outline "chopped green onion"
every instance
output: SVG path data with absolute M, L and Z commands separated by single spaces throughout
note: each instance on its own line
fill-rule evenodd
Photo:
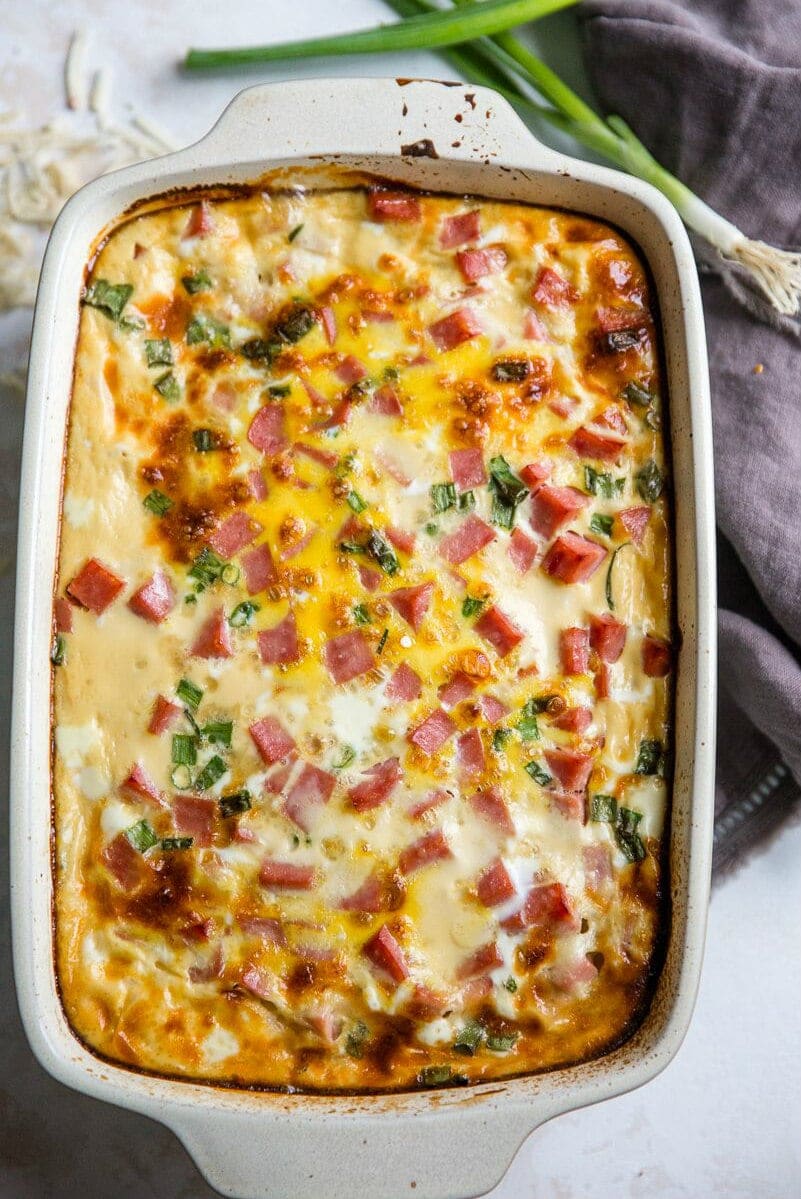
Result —
M 134 288 L 129 284 L 112 284 L 104 279 L 96 279 L 86 290 L 82 299 L 83 304 L 100 310 L 113 321 L 118 322 L 125 307 L 133 294 Z
M 504 981 L 503 985 L 506 990 L 511 993 L 515 993 L 518 989 L 518 984 L 516 980 L 512 975 Z
M 197 776 L 195 780 L 195 788 L 200 791 L 206 791 L 215 784 L 226 772 L 228 768 L 223 759 L 217 755 L 213 755 L 209 760 Z
M 305 224 L 301 223 L 293 228 L 289 233 L 287 239 L 290 244 L 298 237 L 302 230 Z
M 615 519 L 611 516 L 598 513 L 594 513 L 590 521 L 590 530 L 595 533 L 606 536 L 611 536 Z
M 212 744 L 219 744 L 230 748 L 232 740 L 233 721 L 212 721 L 204 725 L 201 730 L 202 736 Z
M 475 508 L 476 504 L 476 499 L 474 491 L 469 490 L 464 492 L 459 496 L 458 503 L 459 510 L 466 511 Z
M 396 555 L 389 545 L 376 530 L 371 530 L 366 545 L 367 552 L 379 565 L 384 572 L 392 577 L 399 569 L 399 561 Z
M 591 466 L 584 466 L 584 474 L 585 490 L 594 495 L 600 495 L 606 498 L 612 498 L 616 495 L 622 494 L 625 486 L 625 477 L 614 478 L 607 472 L 598 472 Z
M 515 1047 L 518 1037 L 518 1032 L 512 1032 L 507 1034 L 488 1034 L 486 1042 L 487 1048 L 495 1052 L 508 1052 Z
M 213 287 L 213 282 L 206 270 L 202 268 L 191 275 L 183 276 L 181 281 L 186 291 L 191 295 L 208 290 Z
M 185 837 L 170 837 L 162 838 L 160 842 L 160 848 L 166 852 L 184 851 L 188 850 L 193 846 L 194 838 L 190 836 Z
M 245 788 L 238 791 L 221 796 L 218 803 L 221 817 L 228 818 L 234 815 L 242 813 L 251 809 L 252 805 L 250 792 Z
M 243 601 L 234 608 L 229 618 L 229 624 L 235 628 L 245 627 L 251 624 L 254 614 L 260 610 L 260 606 L 252 601 Z
M 50 658 L 52 664 L 57 666 L 63 664 L 66 658 L 66 641 L 63 634 L 57 633 L 52 646 Z
M 201 730 L 194 716 L 188 707 L 184 707 L 184 714 L 192 730 L 194 736 L 197 741 L 202 740 L 202 735 Z
M 291 394 L 291 384 L 275 384 L 267 387 L 267 394 L 272 398 L 285 398 Z
M 470 1020 L 462 1028 L 453 1044 L 454 1051 L 463 1055 L 472 1056 L 480 1046 L 484 1038 L 484 1029 L 478 1021 Z
M 359 514 L 365 511 L 368 506 L 361 496 L 355 491 L 351 491 L 346 498 L 348 504 L 355 514 Z
M 385 628 L 382 633 L 379 641 L 377 646 L 376 653 L 380 655 L 385 647 L 388 637 L 389 633 L 389 629 Z
M 555 701 L 561 698 L 553 693 L 540 696 L 530 698 L 525 705 L 526 709 L 532 714 L 539 714 L 550 711 Z
M 354 619 L 357 625 L 365 625 L 371 623 L 371 618 L 366 605 L 362 603 L 360 603 L 354 606 L 353 611 Z
M 427 522 L 424 527 L 424 531 L 425 531 L 427 535 L 432 536 L 436 535 L 439 531 L 438 526 L 435 522 Z
M 620 807 L 615 832 L 616 842 L 628 861 L 633 862 L 644 860 L 646 853 L 644 845 L 637 831 L 637 827 L 642 819 L 642 814 L 630 809 Z
M 635 476 L 637 490 L 642 499 L 650 503 L 655 502 L 662 493 L 664 486 L 664 479 L 658 466 L 653 459 L 649 459 Z
M 240 568 L 234 563 L 225 563 L 220 573 L 220 578 L 223 583 L 229 586 L 234 586 L 239 582 L 241 574 Z
M 214 432 L 207 428 L 194 429 L 192 435 L 195 451 L 203 453 L 212 451 L 216 449 L 216 440 Z
M 124 831 L 125 835 L 132 847 L 142 854 L 146 853 L 150 849 L 157 844 L 159 839 L 147 820 L 142 819 Z
M 173 506 L 173 501 L 162 492 L 157 489 L 152 489 L 143 500 L 143 505 L 153 514 L 160 517 L 165 515 Z
M 280 352 L 282 347 L 278 341 L 259 338 L 250 338 L 239 347 L 240 352 L 251 361 L 265 361 L 270 365 Z
M 625 386 L 622 393 L 623 397 L 630 403 L 638 406 L 647 407 L 652 404 L 654 397 L 648 390 L 637 383 L 632 381 Z
M 590 806 L 590 819 L 595 822 L 615 823 L 617 819 L 617 800 L 612 796 L 598 793 L 592 796 Z
M 612 586 L 613 576 L 613 570 L 617 557 L 621 550 L 630 546 L 631 542 L 625 542 L 614 550 L 611 557 L 607 571 L 605 583 L 605 597 L 610 611 L 615 611 L 615 606 Z
M 462 616 L 466 618 L 470 618 L 478 614 L 484 606 L 486 601 L 476 597 L 466 596 L 462 605 Z
M 186 678 L 182 678 L 176 688 L 176 696 L 186 704 L 193 710 L 197 709 L 203 697 L 203 690 Z
M 355 750 L 349 744 L 342 747 L 339 758 L 332 764 L 332 768 L 336 770 L 344 769 L 354 761 L 356 756 Z
M 352 554 L 360 554 L 364 552 L 366 547 L 356 542 L 350 541 L 341 541 L 338 547 L 341 552 Z
M 425 1087 L 434 1087 L 450 1083 L 454 1085 L 466 1085 L 469 1081 L 464 1075 L 453 1073 L 450 1065 L 432 1065 L 423 1068 L 417 1076 L 418 1084 Z
M 531 363 L 526 360 L 513 360 L 499 360 L 494 363 L 491 369 L 491 377 L 498 382 L 523 382 L 531 372 Z
M 221 578 L 226 563 L 211 550 L 204 547 L 194 561 L 188 573 L 190 577 L 194 578 L 205 587 L 212 584 Z
M 167 338 L 161 339 L 146 339 L 144 343 L 147 367 L 152 367 L 160 365 L 171 366 L 174 362 L 171 341 Z
M 194 735 L 184 734 L 174 734 L 172 740 L 172 762 L 176 765 L 185 765 L 190 766 L 196 763 L 197 754 L 196 741 Z
M 657 739 L 645 739 L 640 742 L 634 773 L 641 775 L 654 775 L 664 778 L 666 767 L 666 753 L 662 742 Z
M 433 508 L 435 512 L 444 512 L 455 506 L 457 502 L 456 488 L 453 482 L 435 484 L 431 486 L 430 491 Z
M 520 736 L 523 741 L 536 740 L 540 739 L 540 734 L 536 715 L 537 709 L 535 705 L 536 701 L 528 700 L 523 708 L 521 718 L 516 722 L 516 727 Z
M 513 735 L 512 730 L 507 728 L 497 728 L 493 734 L 493 739 L 492 743 L 494 751 L 498 753 L 503 752 L 507 743 Z
M 553 782 L 552 776 L 536 761 L 532 760 L 525 764 L 524 769 L 532 779 L 544 787 L 550 786 Z
M 186 330 L 186 343 L 190 345 L 207 343 L 213 348 L 230 347 L 230 331 L 228 327 L 207 314 L 198 313 L 190 322 Z
M 171 773 L 171 781 L 174 787 L 179 790 L 186 790 L 191 786 L 192 782 L 191 772 L 189 766 L 181 764 L 174 767 Z
M 274 335 L 285 343 L 295 344 L 308 334 L 315 324 L 315 316 L 313 310 L 306 305 L 296 303 L 289 313 L 276 323 L 273 329 Z
M 169 402 L 176 402 L 180 399 L 181 393 L 180 385 L 174 375 L 172 371 L 167 371 L 158 378 L 154 383 L 154 388 Z
M 489 461 L 490 478 L 489 487 L 492 497 L 492 519 L 494 523 L 507 530 L 511 530 L 515 522 L 515 512 L 517 507 L 530 492 L 519 477 L 514 474 L 503 456 L 495 456 Z
M 347 1034 L 345 1041 L 345 1052 L 351 1057 L 357 1059 L 363 1058 L 365 1049 L 365 1045 L 370 1035 L 368 1026 L 363 1021 L 357 1021 Z
M 117 323 L 118 327 L 126 332 L 139 331 L 145 328 L 145 321 L 137 317 L 131 317 L 123 315 Z

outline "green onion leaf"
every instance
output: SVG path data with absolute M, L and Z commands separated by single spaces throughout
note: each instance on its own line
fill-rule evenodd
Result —
M 365 1045 L 370 1035 L 368 1026 L 363 1021 L 357 1021 L 351 1029 L 347 1033 L 345 1041 L 345 1051 L 349 1056 L 358 1060 L 364 1057 Z
M 552 776 L 536 761 L 532 760 L 525 764 L 524 769 L 532 779 L 544 787 L 550 786 L 553 782 Z
M 207 428 L 194 429 L 192 435 L 195 451 L 203 453 L 212 451 L 216 449 L 216 440 L 214 432 Z
M 142 819 L 124 831 L 125 835 L 132 847 L 142 854 L 146 853 L 150 849 L 157 844 L 159 839 L 147 820 Z
M 144 343 L 147 366 L 152 367 L 160 365 L 173 365 L 173 355 L 171 341 L 167 338 L 161 339 L 146 339 Z
M 183 276 L 181 281 L 186 291 L 191 295 L 213 288 L 213 281 L 205 269 L 206 268 L 202 268 L 190 275 Z
M 625 485 L 625 477 L 615 478 L 607 472 L 599 472 L 591 466 L 584 466 L 584 475 L 585 490 L 594 495 L 600 495 L 606 498 L 612 498 L 623 493 Z
M 100 310 L 113 321 L 118 322 L 125 307 L 133 294 L 134 288 L 129 284 L 112 284 L 104 279 L 97 279 L 85 290 L 82 300 L 83 304 Z
M 653 459 L 649 459 L 635 476 L 637 490 L 642 499 L 650 503 L 655 502 L 662 493 L 664 486 L 664 479 L 658 466 Z
M 305 224 L 302 223 L 297 225 L 289 232 L 287 240 L 290 244 L 296 239 L 301 232 Z
M 191 787 L 192 783 L 192 778 L 189 766 L 183 764 L 174 766 L 171 773 L 171 781 L 174 787 L 179 790 L 185 790 Z
M 595 822 L 616 823 L 617 817 L 617 800 L 612 796 L 598 793 L 592 796 L 590 806 L 590 819 Z
M 197 756 L 196 740 L 194 736 L 189 734 L 174 734 L 172 738 L 172 761 L 174 765 L 195 765 Z
M 613 580 L 613 570 L 617 557 L 621 550 L 630 546 L 631 542 L 625 542 L 614 550 L 610 559 L 605 582 L 605 597 L 610 611 L 614 611 L 615 607 L 612 584 Z
M 380 655 L 385 647 L 388 637 L 389 633 L 389 629 L 385 628 L 382 633 L 379 641 L 377 646 L 376 653 Z
M 499 753 L 503 752 L 507 743 L 513 735 L 513 731 L 508 728 L 498 728 L 494 731 L 492 744 L 495 752 Z
M 190 345 L 207 343 L 213 348 L 230 347 L 230 331 L 228 327 L 207 314 L 198 313 L 190 322 L 186 330 L 186 343 Z
M 531 372 L 531 363 L 527 360 L 513 360 L 499 360 L 494 363 L 491 369 L 491 377 L 498 382 L 523 382 Z
M 511 470 L 507 461 L 501 455 L 490 459 L 489 466 L 490 474 L 489 489 L 492 496 L 492 522 L 509 531 L 513 528 L 515 521 L 515 512 L 517 507 L 529 493 L 529 489 Z
M 285 343 L 295 344 L 308 334 L 315 324 L 315 316 L 313 310 L 306 305 L 296 304 L 289 313 L 276 323 L 273 329 L 274 335 Z
M 511 993 L 515 993 L 518 989 L 518 983 L 514 977 L 511 976 L 505 980 L 503 984 L 504 988 Z
M 241 574 L 240 568 L 234 563 L 225 563 L 220 573 L 220 578 L 223 583 L 229 586 L 234 586 L 239 582 Z
M 224 746 L 230 748 L 232 739 L 233 721 L 212 721 L 204 725 L 201 730 L 202 736 L 212 744 L 219 744 Z
M 332 764 L 332 768 L 336 770 L 344 769 L 354 761 L 356 756 L 355 750 L 349 744 L 342 747 L 339 758 Z
M 251 624 L 254 614 L 260 610 L 260 606 L 252 601 L 243 601 L 234 608 L 229 618 L 229 623 L 232 627 L 237 628 L 248 626 Z
M 212 584 L 221 578 L 226 563 L 211 550 L 204 547 L 194 561 L 188 573 L 193 578 L 205 587 Z
M 637 831 L 638 826 L 642 819 L 642 813 L 626 808 L 619 808 L 615 832 L 616 842 L 626 858 L 631 862 L 641 861 L 646 857 L 645 847 Z
M 291 384 L 276 384 L 272 385 L 267 388 L 267 394 L 272 398 L 285 398 L 291 394 Z
M 423 1068 L 417 1076 L 418 1084 L 425 1087 L 434 1087 L 450 1083 L 462 1084 L 467 1081 L 464 1076 L 454 1074 L 449 1065 L 432 1065 Z
M 251 809 L 252 805 L 250 792 L 245 788 L 241 790 L 221 796 L 219 800 L 219 808 L 221 817 L 228 818 L 234 815 L 242 813 Z
M 181 396 L 181 389 L 179 384 L 172 371 L 167 371 L 158 378 L 154 383 L 154 388 L 169 402 L 177 402 Z
M 478 598 L 467 596 L 464 600 L 462 606 L 462 616 L 466 618 L 470 618 L 478 614 L 484 606 L 486 601 Z
M 203 697 L 203 690 L 186 678 L 182 678 L 176 688 L 176 696 L 184 702 L 187 706 L 193 710 L 197 709 Z
M 371 623 L 371 618 L 366 605 L 362 603 L 360 603 L 354 606 L 353 611 L 354 619 L 357 625 L 365 625 Z
M 361 496 L 355 491 L 351 491 L 346 498 L 347 498 L 347 502 L 351 509 L 357 514 L 364 512 L 368 506 Z
M 341 541 L 338 547 L 341 552 L 352 554 L 360 554 L 364 552 L 366 547 L 356 542 L 350 541 Z
M 162 838 L 160 842 L 160 848 L 166 852 L 185 851 L 190 849 L 193 844 L 194 838 L 190 836 L 185 837 L 170 837 Z
M 530 700 L 524 707 L 521 718 L 517 721 L 516 727 L 522 741 L 538 740 L 541 738 L 536 715 Z
M 625 386 L 622 393 L 623 397 L 631 404 L 643 407 L 649 407 L 653 401 L 654 397 L 645 387 L 633 381 Z
M 195 780 L 195 788 L 200 791 L 204 791 L 210 788 L 225 774 L 228 769 L 223 759 L 217 755 L 213 755 L 209 760 L 197 776 Z
M 475 508 L 476 504 L 476 499 L 474 491 L 469 490 L 462 493 L 458 499 L 458 509 L 461 511 L 466 511 Z
M 634 773 L 641 775 L 664 777 L 666 770 L 666 754 L 665 749 L 661 741 L 657 739 L 645 739 L 640 742 Z
M 435 522 L 427 522 L 424 527 L 424 531 L 425 531 L 427 535 L 432 536 L 436 535 L 439 531 L 438 526 Z
M 377 531 L 371 529 L 366 545 L 367 552 L 379 565 L 384 572 L 392 577 L 399 569 L 399 561 L 393 550 Z
M 470 1020 L 462 1028 L 453 1044 L 454 1051 L 463 1055 L 472 1056 L 480 1046 L 484 1038 L 484 1029 L 478 1021 Z
M 160 517 L 165 515 L 173 506 L 173 501 L 162 492 L 157 489 L 152 489 L 143 500 L 143 505 L 153 514 Z
M 515 1047 L 518 1036 L 518 1032 L 512 1032 L 507 1034 L 489 1034 L 487 1037 L 487 1048 L 495 1052 L 508 1052 Z
M 435 512 L 444 512 L 455 506 L 457 502 L 456 488 L 453 482 L 433 484 L 430 489 L 432 505 Z
M 50 660 L 52 664 L 58 666 L 64 664 L 66 657 L 66 640 L 62 634 L 58 633 L 55 637 L 51 650 Z
M 591 518 L 589 527 L 592 532 L 606 536 L 611 536 L 615 519 L 612 516 L 595 513 Z
M 240 354 L 252 361 L 265 361 L 269 366 L 281 351 L 281 345 L 278 341 L 259 338 L 250 338 L 239 347 Z

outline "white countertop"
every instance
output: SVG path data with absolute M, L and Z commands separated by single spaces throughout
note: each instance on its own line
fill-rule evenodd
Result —
M 797 819 L 713 891 L 706 958 L 697 1010 L 685 1043 L 671 1067 L 639 1092 L 557 1119 L 530 1136 L 492 1199 L 710 1199 L 793 1199 L 801 1193 L 801 822 Z M 101 0 L 0 0 L 0 108 L 16 108 L 32 126 L 50 118 L 63 105 L 62 64 L 71 31 L 81 27 L 92 33 L 91 62 L 112 69 L 114 104 L 123 116 L 126 99 L 185 143 L 202 135 L 237 89 L 262 79 L 332 74 L 452 76 L 439 59 L 426 53 L 297 64 L 201 78 L 181 77 L 174 64 L 188 45 L 237 44 L 279 40 L 368 25 L 392 16 L 380 0 L 306 0 L 301 6 L 267 0 L 227 0 L 224 6 L 177 0 L 128 0 L 124 3 Z M 201 1199 L 212 1194 L 173 1135 L 150 1121 L 73 1094 L 46 1077 L 31 1056 L 20 1029 L 12 996 L 6 915 L 0 935 L 0 1195 L 15 1199 L 162 1199 Z M 13 551 L 15 483 L 21 431 L 21 404 L 0 387 L 4 435 L 0 456 L 0 722 L 7 729 L 13 572 L 2 574 L 3 562 Z M 539 27 L 538 36 L 554 66 L 581 84 L 574 19 L 568 14 Z M 0 373 L 14 364 L 23 345 L 29 313 L 0 318 Z M 0 753 L 0 795 L 7 794 L 8 753 L 4 738 Z

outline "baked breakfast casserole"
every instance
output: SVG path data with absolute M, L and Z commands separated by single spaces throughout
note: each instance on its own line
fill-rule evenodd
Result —
M 192 203 L 175 197 L 119 224 L 97 251 L 84 288 L 68 437 L 53 654 L 57 970 L 64 1007 L 75 1033 L 100 1056 L 146 1071 L 226 1084 L 336 1091 L 404 1089 L 507 1077 L 587 1060 L 622 1042 L 642 1018 L 658 966 L 665 920 L 672 656 L 671 550 L 658 344 L 648 278 L 635 252 L 614 228 L 574 214 L 502 202 L 426 195 L 372 185 L 325 191 L 219 193 Z

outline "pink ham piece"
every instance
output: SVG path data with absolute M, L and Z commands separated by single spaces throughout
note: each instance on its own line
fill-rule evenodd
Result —
M 341 910 L 370 913 L 374 914 L 388 910 L 388 900 L 387 889 L 378 875 L 374 874 L 368 876 L 358 889 L 350 895 L 342 899 L 337 905 Z
M 394 982 L 399 983 L 409 976 L 410 971 L 402 949 L 386 924 L 363 945 L 362 952 L 372 963 L 387 974 Z
M 592 722 L 593 716 L 591 709 L 579 706 L 567 709 L 552 720 L 553 726 L 561 730 L 583 735 Z
M 328 306 L 323 306 L 320 311 L 321 323 L 325 337 L 329 345 L 334 345 L 337 335 L 337 327 L 335 314 L 332 308 Z
M 163 806 L 162 796 L 157 786 L 147 773 L 140 763 L 135 763 L 126 779 L 120 785 L 120 791 L 130 797 L 136 799 L 145 799 L 160 807 Z
M 245 577 L 246 586 L 249 594 L 254 595 L 277 583 L 278 577 L 269 546 L 266 541 L 241 556 L 241 562 Z
M 172 815 L 174 826 L 179 833 L 193 837 L 194 845 L 198 847 L 209 847 L 212 843 L 216 810 L 217 806 L 215 800 L 193 795 L 177 795 L 173 798 Z
M 612 879 L 612 865 L 609 847 L 603 844 L 596 844 L 583 847 L 582 854 L 586 884 L 597 891 Z
M 486 762 L 482 740 L 478 729 L 474 728 L 460 734 L 457 740 L 457 765 L 459 774 L 462 779 L 472 778 L 482 773 L 486 767 Z
M 459 980 L 464 980 L 478 977 L 502 965 L 504 960 L 497 944 L 493 941 L 480 947 L 462 961 L 457 968 L 456 975 Z
M 366 673 L 375 667 L 375 660 L 371 649 L 361 630 L 354 630 L 328 640 L 323 649 L 323 656 L 326 667 L 335 683 L 342 684 Z
M 594 673 L 594 684 L 596 695 L 599 699 L 609 698 L 611 694 L 611 672 L 609 666 L 605 662 L 601 661 Z
M 276 989 L 272 978 L 265 969 L 251 966 L 243 972 L 240 981 L 242 986 L 253 995 L 258 998 L 267 1001 L 275 998 Z
M 609 663 L 617 662 L 621 655 L 625 645 L 627 633 L 627 626 L 618 621 L 609 614 L 605 613 L 599 616 L 591 615 L 589 619 L 590 629 L 590 644 L 602 660 Z
M 556 792 L 551 794 L 550 799 L 552 806 L 556 807 L 566 819 L 576 820 L 582 823 L 586 823 L 586 798 L 583 793 L 575 792 Z
M 520 476 L 533 493 L 550 475 L 551 471 L 551 466 L 546 462 L 540 461 L 525 465 L 519 472 Z
M 426 866 L 451 857 L 451 850 L 441 828 L 426 834 L 405 848 L 401 853 L 399 859 L 399 869 L 402 874 L 407 875 Z
M 295 741 L 275 716 L 265 716 L 249 726 L 249 733 L 262 759 L 267 765 L 271 765 L 282 759 L 295 748 Z
M 400 416 L 404 411 L 396 391 L 388 385 L 384 385 L 375 392 L 369 404 L 369 411 L 378 415 L 391 416 Z
M 387 538 L 394 547 L 405 553 L 410 554 L 414 552 L 416 541 L 415 535 L 411 533 L 394 526 L 387 526 L 385 532 Z
M 373 189 L 368 192 L 367 201 L 368 212 L 371 220 L 379 222 L 391 222 L 414 223 L 421 219 L 421 210 L 419 200 L 415 197 L 408 194 L 379 189 Z
M 600 331 L 606 333 L 644 327 L 647 320 L 646 314 L 640 309 L 608 308 L 599 308 L 596 313 L 597 324 Z
M 158 735 L 168 730 L 182 714 L 182 708 L 177 704 L 158 694 L 156 698 L 148 727 L 148 733 Z
M 220 382 L 215 387 L 210 397 L 210 403 L 221 412 L 231 413 L 236 403 L 237 393 L 235 388 L 230 382 Z
M 469 307 L 463 306 L 447 316 L 440 319 L 429 327 L 429 333 L 437 348 L 442 352 L 446 352 L 479 335 L 484 331 L 477 317 Z
M 290 560 L 298 556 L 308 545 L 317 532 L 317 527 L 312 525 L 300 539 L 293 544 L 282 549 L 279 556 L 282 561 Z
M 518 627 L 495 606 L 491 606 L 479 617 L 474 626 L 479 635 L 487 641 L 496 651 L 500 657 L 505 657 L 522 641 L 524 635 Z
M 498 906 L 513 898 L 516 892 L 514 883 L 506 867 L 500 858 L 496 858 L 479 876 L 476 883 L 476 892 L 481 903 L 488 907 Z
M 550 401 L 547 406 L 556 415 L 565 420 L 577 406 L 579 402 L 576 398 L 568 396 L 560 396 Z
M 71 632 L 73 628 L 73 612 L 72 607 L 67 599 L 60 597 L 55 599 L 54 606 L 54 615 L 56 630 L 63 633 Z
M 616 518 L 621 524 L 636 546 L 640 547 L 652 512 L 650 506 L 637 506 L 618 512 Z
M 589 650 L 590 642 L 588 630 L 577 627 L 570 627 L 561 631 L 559 641 L 560 660 L 563 673 L 570 675 L 574 675 L 586 673 L 589 667 Z
M 412 628 L 417 633 L 427 613 L 434 591 L 434 582 L 429 582 L 416 586 L 397 589 L 391 592 L 387 597 L 388 601 L 396 611 Z
M 553 748 L 545 751 L 545 757 L 551 773 L 566 792 L 584 792 L 593 767 L 593 760 L 591 756 L 572 749 Z
M 254 540 L 264 528 L 245 512 L 239 511 L 229 516 L 209 538 L 209 543 L 214 551 L 224 559 L 229 559 Z
M 253 498 L 260 501 L 265 499 L 268 494 L 267 485 L 260 470 L 254 469 L 247 473 L 247 480 L 250 491 Z
M 647 633 L 642 644 L 642 663 L 644 673 L 650 677 L 665 677 L 671 670 L 671 649 L 668 643 Z
M 589 458 L 602 461 L 606 463 L 617 463 L 626 445 L 626 439 L 616 434 L 599 432 L 585 426 L 580 426 L 566 443 L 582 458 Z
M 500 790 L 496 785 L 486 790 L 474 793 L 469 800 L 471 806 L 477 816 L 505 836 L 512 836 L 515 832 L 515 827 Z
M 454 566 L 460 565 L 495 539 L 495 531 L 475 514 L 470 514 L 455 531 L 442 539 L 439 544 L 438 549 L 439 555 Z
M 95 558 L 90 558 L 66 588 L 68 596 L 82 606 L 99 616 L 115 600 L 125 585 L 123 580 L 119 578 Z
M 523 325 L 523 337 L 530 340 L 547 341 L 548 339 L 547 330 L 536 312 L 532 310 L 528 310 L 525 315 Z
M 483 716 L 491 724 L 496 724 L 508 714 L 510 709 L 500 700 L 496 697 L 490 694 L 485 694 L 479 697 L 478 703 Z
M 408 740 L 430 756 L 438 752 L 455 732 L 456 727 L 447 712 L 440 708 L 434 711 L 418 726 L 408 734 Z
M 381 585 L 382 577 L 380 573 L 362 564 L 358 564 L 357 570 L 361 584 L 368 592 L 375 592 Z
M 392 757 L 369 768 L 362 773 L 362 781 L 347 790 L 347 794 L 352 807 L 358 811 L 371 810 L 387 800 L 404 775 L 397 757 Z
M 315 870 L 313 866 L 279 861 L 267 857 L 262 863 L 259 872 L 259 880 L 262 885 L 271 889 L 292 890 L 309 890 L 313 887 L 315 880 Z
M 550 309 L 568 307 L 576 302 L 580 296 L 573 286 L 555 271 L 548 267 L 542 267 L 537 276 L 532 292 L 532 300 Z
M 368 372 L 365 366 L 357 359 L 351 355 L 347 355 L 335 369 L 335 373 L 339 380 L 348 386 L 360 381 L 366 377 Z
M 431 792 L 422 800 L 413 805 L 408 809 L 407 814 L 408 818 L 414 820 L 420 819 L 423 815 L 439 806 L 451 798 L 450 792 L 440 788 Z
M 558 487 L 543 483 L 531 498 L 531 522 L 533 529 L 549 540 L 587 504 L 589 497 L 585 494 L 572 487 Z
M 607 550 L 596 542 L 581 536 L 571 530 L 559 537 L 551 546 L 542 564 L 546 573 L 566 584 L 587 582 L 595 572 L 607 556 Z
M 297 760 L 297 755 L 292 749 L 269 773 L 265 779 L 265 789 L 268 793 L 277 795 L 282 793 L 292 774 Z
M 149 580 L 137 589 L 128 600 L 128 608 L 137 615 L 151 623 L 159 624 L 169 615 L 175 604 L 175 594 L 171 581 L 163 571 L 157 569 Z
M 567 892 L 561 883 L 551 883 L 533 887 L 528 893 L 521 908 L 515 913 L 500 923 L 501 927 L 510 932 L 517 932 L 530 927 L 538 927 L 555 931 L 567 931 L 576 927 L 577 923 Z
M 257 636 L 258 649 L 262 662 L 266 664 L 290 664 L 298 661 L 301 655 L 294 612 L 289 612 L 285 618 L 272 628 L 260 631 Z
M 335 776 L 309 763 L 304 764 L 287 795 L 284 804 L 284 811 L 288 818 L 305 831 L 309 832 L 311 819 L 316 808 L 328 802 L 336 782 Z
M 152 874 L 152 867 L 130 843 L 124 832 L 120 832 L 112 841 L 107 844 L 101 853 L 101 858 L 121 889 L 127 892 L 133 891 Z
M 447 217 L 441 224 L 439 241 L 442 249 L 452 249 L 477 239 L 480 234 L 480 210 L 472 210 Z
M 594 423 L 605 428 L 612 430 L 622 435 L 627 434 L 628 428 L 625 418 L 621 410 L 613 405 L 609 405 L 595 420 Z
M 213 231 L 214 225 L 210 205 L 206 201 L 202 201 L 197 205 L 193 207 L 183 233 L 182 238 L 204 237 Z
M 440 686 L 438 690 L 438 697 L 443 707 L 449 711 L 472 694 L 476 685 L 475 681 L 465 673 L 460 671 L 455 674 L 448 682 Z
M 512 530 L 508 545 L 508 554 L 510 559 L 518 572 L 524 574 L 530 569 L 536 557 L 538 550 L 537 543 L 523 532 L 518 526 Z
M 482 486 L 486 481 L 486 474 L 483 456 L 481 449 L 466 448 L 454 450 L 449 453 L 449 461 L 452 478 L 459 492 L 465 492 L 475 487 Z
M 287 441 L 284 429 L 284 409 L 279 403 L 271 403 L 260 408 L 253 418 L 247 434 L 248 439 L 255 448 L 266 454 L 276 454 L 287 446 Z
M 202 626 L 190 650 L 192 656 L 206 659 L 227 658 L 232 657 L 233 649 L 230 630 L 223 608 L 221 607 L 214 611 Z
M 222 977 L 224 970 L 224 959 L 221 945 L 219 943 L 211 955 L 204 961 L 189 967 L 187 974 L 190 982 L 197 983 L 209 982 Z
M 409 487 L 412 481 L 405 472 L 402 467 L 392 455 L 380 447 L 375 449 L 375 456 L 377 461 L 398 484 L 403 487 Z
M 282 947 L 286 945 L 286 936 L 281 922 L 273 917 L 251 916 L 246 915 L 239 918 L 238 922 L 241 929 L 247 934 L 259 938 L 265 945 Z
M 457 251 L 456 258 L 457 264 L 462 276 L 467 283 L 474 283 L 487 276 L 501 272 L 507 264 L 508 256 L 505 250 L 498 245 L 479 249 L 477 248 Z
M 386 686 L 385 692 L 387 699 L 409 702 L 419 697 L 421 690 L 421 682 L 414 670 L 405 663 L 401 663 L 396 669 Z
M 598 969 L 588 957 L 583 956 L 570 963 L 561 963 L 550 967 L 550 976 L 554 985 L 561 990 L 568 992 L 572 992 L 592 981 L 597 977 Z
M 430 1021 L 443 1014 L 450 1007 L 450 1000 L 424 985 L 416 985 L 411 996 L 404 1005 L 405 1014 L 414 1020 L 423 1021 Z

